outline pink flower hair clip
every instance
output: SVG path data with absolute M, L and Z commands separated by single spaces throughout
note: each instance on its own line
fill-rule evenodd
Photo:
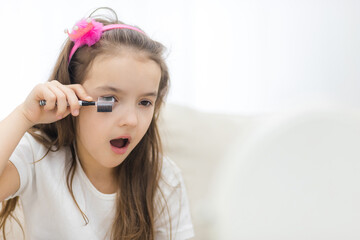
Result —
M 88 19 L 83 19 L 76 23 L 71 34 L 68 30 L 64 31 L 69 35 L 70 40 L 74 42 L 74 45 L 69 55 L 68 64 L 77 49 L 85 45 L 91 46 L 100 40 L 102 33 L 109 30 L 114 29 L 129 29 L 134 30 L 143 34 L 146 34 L 139 29 L 135 27 L 123 24 L 115 24 L 105 25 L 90 18 L 86 18 Z

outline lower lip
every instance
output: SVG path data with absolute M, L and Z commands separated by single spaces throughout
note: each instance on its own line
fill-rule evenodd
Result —
M 122 154 L 126 153 L 126 152 L 128 148 L 128 143 L 125 147 L 119 148 L 115 147 L 110 144 L 111 146 L 112 151 L 116 154 Z

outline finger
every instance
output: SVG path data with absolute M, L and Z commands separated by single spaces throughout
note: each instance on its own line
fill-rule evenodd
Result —
M 61 86 L 65 86 L 73 90 L 78 98 L 79 99 L 88 101 L 92 101 L 93 99 L 86 91 L 84 87 L 80 84 L 76 84 L 64 85 L 59 82 L 56 80 L 52 80 L 50 83 L 55 85 L 59 87 Z
M 42 84 L 40 87 L 40 91 L 41 99 L 44 99 L 46 101 L 46 105 L 44 106 L 44 110 L 47 111 L 53 110 L 56 106 L 56 96 L 46 84 Z
M 73 116 L 77 116 L 79 113 L 80 106 L 78 101 L 79 101 L 77 96 L 73 90 L 66 85 L 61 85 L 61 84 L 57 86 L 63 93 L 65 93 L 67 99 L 68 105 L 70 108 L 71 112 Z
M 56 99 L 57 110 L 56 115 L 58 119 L 64 118 L 63 117 L 67 109 L 68 105 L 66 96 L 64 92 L 56 86 L 55 85 L 50 83 L 49 85 L 48 83 L 48 88 L 55 94 L 56 98 Z
M 88 94 L 83 86 L 79 84 L 73 84 L 69 85 L 66 85 L 73 90 L 78 97 L 79 99 L 89 101 L 93 101 L 93 98 Z

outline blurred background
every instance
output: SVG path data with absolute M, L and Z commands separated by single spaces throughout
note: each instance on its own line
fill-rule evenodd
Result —
M 167 105 L 161 119 L 160 129 L 164 142 L 165 152 L 181 167 L 187 188 L 197 240 L 228 239 L 276 240 L 333 239 L 360 239 L 360 147 L 360 4 L 359 0 L 191 0 L 173 1 L 159 0 L 67 1 L 28 1 L 2 1 L 0 5 L 1 36 L 0 41 L 1 80 L 0 95 L 0 120 L 21 103 L 36 84 L 47 80 L 61 47 L 67 36 L 63 29 L 71 29 L 75 23 L 98 7 L 107 6 L 115 9 L 121 21 L 141 27 L 152 38 L 163 43 L 168 48 L 167 59 L 171 76 L 171 88 Z
M 172 88 L 167 101 L 210 112 L 253 114 L 291 109 L 296 105 L 337 103 L 356 107 L 360 107 L 360 26 L 360 2 L 356 0 L 195 0 L 169 1 L 164 0 L 102 1 L 89 0 L 85 1 L 47 1 L 41 0 L 19 1 L 2 1 L 0 7 L 0 19 L 2 23 L 2 32 L 0 41 L 1 81 L 3 85 L 0 90 L 2 100 L 0 104 L 2 117 L 22 101 L 35 84 L 47 80 L 61 46 L 67 37 L 63 29 L 71 29 L 77 20 L 88 15 L 94 9 L 101 6 L 108 6 L 117 11 L 119 19 L 127 23 L 140 26 L 153 38 L 163 43 L 168 49 L 168 62 L 171 72 Z

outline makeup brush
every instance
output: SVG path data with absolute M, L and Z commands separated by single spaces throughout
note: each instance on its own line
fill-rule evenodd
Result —
M 78 101 L 80 106 L 97 106 L 97 112 L 112 112 L 112 109 L 115 101 L 114 97 L 98 97 L 98 101 L 86 101 L 80 100 Z M 46 104 L 46 100 L 40 100 L 39 102 L 40 106 L 45 106 Z

